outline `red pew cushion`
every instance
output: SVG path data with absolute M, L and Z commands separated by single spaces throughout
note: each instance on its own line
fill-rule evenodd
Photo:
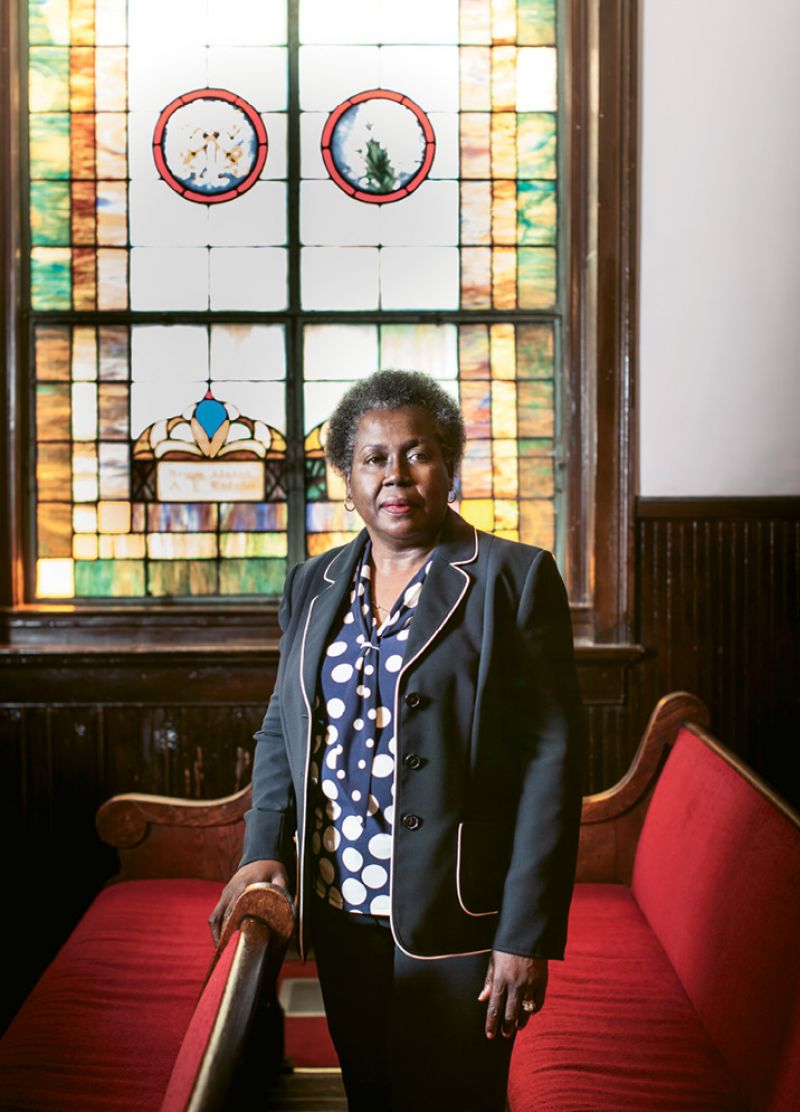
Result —
M 744 1109 L 744 1103 L 716 1048 L 708 1037 L 667 958 L 626 885 L 579 884 L 574 892 L 565 962 L 550 962 L 550 982 L 545 1006 L 516 1038 L 509 1080 L 509 1102 L 512 1112 L 610 1110 L 640 1112 L 644 1109 Z
M 634 896 L 667 954 L 710 1037 L 753 1108 L 800 1110 L 800 963 L 796 957 L 800 937 L 800 830 L 723 758 L 685 728 L 678 735 L 651 802 L 637 850 L 632 885 Z
M 198 880 L 172 879 L 130 881 L 111 887 L 100 893 L 45 973 L 0 1042 L 0 1107 L 18 1112 L 29 1109 L 138 1112 L 159 1109 L 213 952 L 207 919 L 221 892 L 220 883 Z
M 229 940 L 226 948 L 218 960 L 195 1008 L 172 1070 L 168 1086 L 161 1107 L 161 1112 L 184 1112 L 188 1104 L 204 1053 L 206 1049 L 226 986 L 226 981 L 240 938 L 239 932 L 235 932 Z

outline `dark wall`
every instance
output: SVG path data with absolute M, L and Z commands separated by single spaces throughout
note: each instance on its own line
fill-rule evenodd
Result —
M 194 637 L 182 647 L 146 648 L 122 644 L 124 624 L 114 645 L 0 647 L 0 736 L 3 836 L 8 852 L 5 873 L 12 911 L 7 917 L 15 960 L 5 997 L 12 1007 L 114 867 L 113 856 L 100 845 L 94 832 L 94 811 L 107 796 L 129 790 L 201 798 L 227 794 L 248 783 L 254 730 L 259 724 L 275 672 L 277 647 L 274 606 L 256 618 L 264 628 L 257 644 L 240 639 L 232 622 L 231 635 L 215 647 L 198 647 Z M 800 739 L 798 672 L 800 500 L 641 501 L 635 531 L 638 646 L 579 646 L 579 669 L 591 733 L 586 791 L 610 787 L 627 769 L 648 715 L 658 697 L 671 690 L 686 688 L 709 704 L 714 732 L 791 802 L 800 807 L 800 790 L 792 772 Z

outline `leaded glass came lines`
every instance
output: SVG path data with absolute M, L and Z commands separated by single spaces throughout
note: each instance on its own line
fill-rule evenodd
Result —
M 28 0 L 29 297 L 33 328 L 36 562 L 36 598 L 150 598 L 279 594 L 288 562 L 348 539 L 361 525 L 342 505 L 342 482 L 324 463 L 326 418 L 349 383 L 382 367 L 415 367 L 435 376 L 460 400 L 470 444 L 457 485 L 460 512 L 483 529 L 550 547 L 556 544 L 560 331 L 559 47 L 556 0 L 406 0 L 402 3 L 300 0 L 294 5 L 253 1 Z

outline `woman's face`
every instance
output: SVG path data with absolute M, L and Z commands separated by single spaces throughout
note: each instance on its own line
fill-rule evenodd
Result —
M 427 410 L 411 406 L 390 410 L 370 410 L 361 417 L 357 428 L 351 472 L 348 478 L 348 493 L 374 541 L 396 548 L 432 547 L 445 516 L 451 477 L 443 458 L 434 420 Z

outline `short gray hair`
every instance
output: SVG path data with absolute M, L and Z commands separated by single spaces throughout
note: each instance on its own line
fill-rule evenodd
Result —
M 444 461 L 451 476 L 457 470 L 463 454 L 466 437 L 463 418 L 459 406 L 437 381 L 422 372 L 392 369 L 379 371 L 353 384 L 340 400 L 329 420 L 324 453 L 330 465 L 343 476 L 350 475 L 358 423 L 364 414 L 375 409 L 393 410 L 408 406 L 424 409 L 433 417 Z

